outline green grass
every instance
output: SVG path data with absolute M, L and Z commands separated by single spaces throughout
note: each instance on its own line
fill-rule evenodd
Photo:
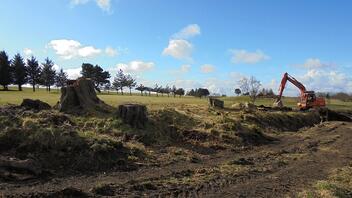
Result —
M 139 94 L 134 94 L 131 96 L 127 93 L 124 95 L 113 93 L 104 93 L 98 94 L 99 98 L 100 98 L 108 104 L 114 106 L 124 103 L 139 103 L 148 105 L 148 107 L 157 108 L 157 107 L 178 105 L 185 104 L 207 105 L 208 103 L 207 99 L 203 98 L 202 99 L 198 98 L 185 96 L 180 98 L 178 97 L 175 98 L 170 95 L 170 98 L 166 95 L 157 97 L 156 95 L 148 96 L 142 96 Z M 16 87 L 10 87 L 11 91 L 0 91 L 0 105 L 9 104 L 20 104 L 24 98 L 39 99 L 48 103 L 51 105 L 55 105 L 59 101 L 60 97 L 60 90 L 53 90 L 49 93 L 44 89 L 40 89 L 33 92 L 31 88 L 23 88 L 23 92 L 17 91 Z M 337 100 L 331 99 L 328 103 L 328 107 L 332 109 L 337 109 L 341 110 L 346 109 L 352 109 L 352 102 L 344 102 Z M 230 107 L 232 104 L 242 102 L 240 103 L 248 102 L 249 98 L 245 96 L 238 97 L 223 97 L 220 99 L 225 101 L 225 106 Z M 296 107 L 297 102 L 297 98 L 291 97 L 285 97 L 283 100 L 285 106 Z M 260 98 L 256 100 L 256 105 L 272 106 L 274 99 Z

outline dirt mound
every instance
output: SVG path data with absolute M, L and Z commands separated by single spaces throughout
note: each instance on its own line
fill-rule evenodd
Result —
M 25 99 L 24 98 L 22 104 L 21 102 L 21 107 L 23 107 L 27 109 L 38 110 L 38 111 L 42 110 L 46 110 L 51 109 L 51 106 L 47 103 L 43 102 L 39 100 Z

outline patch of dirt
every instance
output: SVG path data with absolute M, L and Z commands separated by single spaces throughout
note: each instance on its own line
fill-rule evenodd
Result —
M 107 196 L 130 197 L 274 197 L 297 196 L 307 185 L 326 178 L 331 169 L 346 166 L 352 161 L 352 149 L 350 142 L 352 135 L 352 122 L 321 122 L 320 114 L 315 112 L 255 112 L 228 111 L 192 105 L 183 105 L 176 108 L 167 108 L 151 111 L 145 129 L 134 129 L 123 124 L 121 120 L 113 118 L 108 115 L 100 117 L 83 117 L 63 114 L 53 110 L 36 112 L 17 107 L 0 107 L 0 156 L 15 157 L 17 161 L 30 159 L 40 162 L 43 171 L 41 175 L 27 179 L 9 179 L 0 183 L 0 196 L 5 197 L 92 197 Z M 20 172 L 13 171 L 12 175 L 22 178 L 28 177 Z M 5 170 L 0 168 L 0 176 Z

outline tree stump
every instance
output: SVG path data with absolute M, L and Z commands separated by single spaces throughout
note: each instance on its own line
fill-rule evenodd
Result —
M 209 100 L 209 102 L 212 107 L 224 108 L 224 101 L 220 100 L 219 99 L 210 97 Z
M 94 86 L 93 82 L 89 79 L 83 78 L 78 78 L 74 83 L 68 84 L 68 86 L 61 88 L 61 95 L 59 109 L 61 112 L 72 113 L 76 113 L 81 114 L 79 113 L 94 112 L 100 112 L 107 113 L 111 112 L 113 108 L 102 101 L 97 97 Z
M 129 124 L 131 126 L 135 128 L 139 128 L 140 129 L 145 127 L 147 120 L 148 122 L 147 113 L 147 109 L 145 105 L 135 104 L 124 104 L 118 106 L 117 116 L 122 119 L 125 124 Z

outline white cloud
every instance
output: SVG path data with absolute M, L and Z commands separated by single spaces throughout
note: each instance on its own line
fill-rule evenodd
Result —
M 155 63 L 151 62 L 147 62 L 136 60 L 134 61 L 132 61 L 126 64 L 124 63 L 119 63 L 116 65 L 117 69 L 121 69 L 125 72 L 129 73 L 130 72 L 142 72 L 151 70 L 155 67 Z
M 240 63 L 253 64 L 270 59 L 270 57 L 260 50 L 256 50 L 255 52 L 249 52 L 243 49 L 233 49 L 229 51 L 232 53 L 231 62 L 236 64 Z
M 68 79 L 76 79 L 80 77 L 81 77 L 81 67 L 77 68 L 67 69 L 63 71 L 66 72 L 68 76 Z
M 105 53 L 109 56 L 113 57 L 118 55 L 119 54 L 117 50 L 111 47 L 106 47 L 105 49 Z
M 56 64 L 54 64 L 53 68 L 57 73 L 60 69 L 60 66 Z
M 173 40 L 173 39 L 169 41 L 168 47 L 163 50 L 162 54 L 164 55 L 168 55 L 173 57 L 179 59 L 191 60 L 191 57 L 193 49 L 193 45 L 189 42 L 185 40 L 181 39 L 177 39 Z
M 96 48 L 92 46 L 83 46 L 80 42 L 73 40 L 59 39 L 61 40 L 53 40 L 49 42 L 48 47 L 53 49 L 57 55 L 64 59 L 70 59 L 79 57 L 88 58 L 93 57 L 100 54 L 101 50 Z
M 190 71 L 191 67 L 191 65 L 181 65 L 180 70 L 181 73 L 186 73 Z
M 342 72 L 336 71 L 310 69 L 302 76 L 297 79 L 301 80 L 308 90 L 313 90 L 317 92 L 319 91 L 322 92 L 347 92 L 351 93 L 352 91 L 352 77 Z
M 201 32 L 199 25 L 195 24 L 191 24 L 187 26 L 180 31 L 174 34 L 173 37 L 173 38 L 180 39 L 187 39 L 200 34 Z
M 104 11 L 108 13 L 111 13 L 111 0 L 94 0 L 97 6 Z M 92 0 L 71 0 L 70 3 L 71 7 L 72 6 L 82 5 L 87 3 L 91 1 L 94 1 Z
M 333 63 L 329 63 L 323 62 L 319 59 L 317 58 L 309 58 L 302 64 L 297 64 L 293 66 L 304 67 L 310 69 L 322 68 L 331 66 L 335 66 L 334 65 Z
M 24 55 L 27 57 L 33 54 L 33 51 L 29 48 L 24 48 L 23 51 Z
M 204 73 L 210 73 L 215 71 L 215 67 L 213 65 L 207 64 L 205 64 L 201 66 L 201 72 Z
M 97 5 L 103 10 L 107 12 L 110 12 L 111 6 L 111 1 L 109 0 L 96 0 Z

